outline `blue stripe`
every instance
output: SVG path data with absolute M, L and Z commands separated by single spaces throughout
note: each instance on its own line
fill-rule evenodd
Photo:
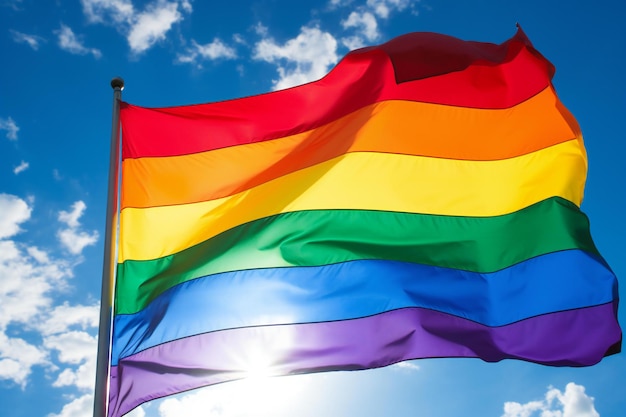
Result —
M 131 315 L 119 315 L 114 318 L 112 364 L 116 365 L 119 359 L 168 341 L 217 330 L 249 326 L 330 321 L 357 318 L 406 307 L 420 307 L 448 313 L 489 326 L 501 326 L 540 314 L 608 303 L 616 297 L 616 278 L 600 259 L 580 250 L 570 250 L 543 255 L 493 273 L 478 273 L 395 261 L 373 260 L 354 261 L 318 267 L 300 267 L 237 271 L 208 276 L 183 283 L 164 292 L 142 311 Z

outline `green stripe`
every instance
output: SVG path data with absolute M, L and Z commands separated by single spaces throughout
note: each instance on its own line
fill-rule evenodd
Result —
M 509 215 L 490 217 L 463 217 L 360 210 L 324 210 L 291 212 L 265 218 L 238 226 L 193 247 L 176 254 L 153 260 L 141 261 L 128 260 L 118 266 L 116 301 L 116 314 L 131 314 L 141 310 L 160 293 L 180 283 L 203 276 L 237 270 L 261 268 L 300 266 L 315 266 L 362 259 L 385 259 L 417 263 L 484 273 L 493 272 L 546 253 L 576 248 L 599 255 L 591 239 L 587 217 L 573 203 L 555 196 Z

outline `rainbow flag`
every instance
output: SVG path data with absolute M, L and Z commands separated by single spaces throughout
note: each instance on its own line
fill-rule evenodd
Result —
M 378 46 L 352 51 L 322 80 L 282 91 L 223 102 L 167 108 L 145 108 L 123 103 L 121 111 L 123 146 L 119 254 L 115 295 L 109 416 L 119 417 L 145 401 L 262 372 L 270 375 L 375 368 L 410 359 L 444 357 L 476 357 L 490 362 L 510 358 L 557 366 L 588 366 L 621 349 L 621 331 L 617 322 L 617 279 L 593 245 L 587 218 L 580 210 L 588 165 L 579 125 L 555 95 L 551 81 L 554 69 L 520 30 L 502 45 L 464 41 L 435 33 L 410 33 Z

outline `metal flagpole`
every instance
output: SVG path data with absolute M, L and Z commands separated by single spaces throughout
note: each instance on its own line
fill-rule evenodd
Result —
M 118 173 L 119 167 L 120 129 L 119 122 L 121 95 L 125 83 L 122 78 L 117 77 L 111 80 L 111 86 L 114 90 L 113 97 L 113 104 L 108 187 L 103 266 L 98 342 L 96 374 L 94 397 L 94 417 L 106 417 L 108 405 L 110 354 L 111 324 L 112 316 L 112 288 L 114 280 L 116 245 L 117 238 L 118 200 Z

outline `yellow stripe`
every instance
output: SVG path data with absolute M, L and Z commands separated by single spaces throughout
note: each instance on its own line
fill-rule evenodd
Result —
M 580 140 L 572 140 L 533 153 L 510 159 L 493 161 L 466 161 L 391 154 L 367 153 L 351 153 L 276 179 L 235 195 L 211 201 L 183 205 L 147 208 L 124 208 L 121 213 L 120 247 L 119 260 L 148 260 L 176 253 L 240 224 L 275 214 L 303 210 L 328 209 L 362 209 L 465 216 L 492 216 L 510 213 L 552 196 L 560 196 L 580 206 L 582 199 L 587 163 Z
M 575 138 L 579 132 L 576 125 L 570 126 L 565 112 L 550 86 L 538 95 L 512 108 L 495 110 L 464 108 L 415 102 L 388 101 L 367 106 L 333 122 L 310 131 L 269 141 L 219 149 L 201 153 L 178 156 L 129 159 L 123 160 L 122 208 L 131 207 L 139 208 L 200 202 L 232 195 L 294 171 L 320 163 L 349 152 L 370 152 L 393 153 L 466 160 L 491 160 L 511 158 L 532 152 Z M 480 138 L 479 142 L 467 138 Z

